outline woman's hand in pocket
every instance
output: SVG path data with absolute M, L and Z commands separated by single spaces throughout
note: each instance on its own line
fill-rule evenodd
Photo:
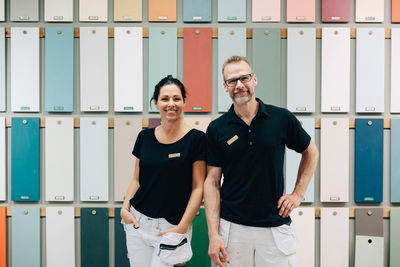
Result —
M 133 224 L 135 228 L 139 228 L 139 223 L 133 215 L 133 214 L 126 209 L 124 208 L 122 208 L 121 211 L 121 217 L 124 223 L 127 224 Z

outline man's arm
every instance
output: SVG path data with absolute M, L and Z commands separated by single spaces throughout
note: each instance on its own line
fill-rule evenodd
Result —
M 285 218 L 289 216 L 293 209 L 298 207 L 303 199 L 307 189 L 309 183 L 315 171 L 317 165 L 319 154 L 318 150 L 314 142 L 310 141 L 310 143 L 306 150 L 302 154 L 302 155 L 299 167 L 298 174 L 295 187 L 291 194 L 285 194 L 279 199 L 278 203 L 279 215 Z

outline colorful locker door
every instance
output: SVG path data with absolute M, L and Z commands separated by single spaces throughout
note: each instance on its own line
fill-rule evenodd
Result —
M 45 15 L 45 21 L 48 22 L 72 22 L 73 20 L 73 0 L 45 0 L 45 5 L 44 9 Z M 47 35 L 46 33 L 46 37 L 47 39 Z
M 212 28 L 184 28 L 184 55 L 183 64 L 184 84 L 187 91 L 187 97 L 184 112 L 211 112 L 212 100 Z
M 301 1 L 295 0 L 287 0 L 287 5 L 286 9 L 287 13 L 287 22 L 315 22 L 315 1 L 317 0 L 305 0 Z
M 357 28 L 356 55 L 356 112 L 361 113 L 380 113 L 384 112 L 384 100 L 385 78 L 385 28 Z
M 149 121 L 148 128 L 155 128 L 160 125 L 161 125 L 161 119 L 159 118 L 149 118 Z
M 46 27 L 45 50 L 45 110 L 48 112 L 73 112 L 74 84 L 74 28 L 64 28 Z
M 149 22 L 161 22 L 165 21 L 172 22 L 176 22 L 177 18 L 177 0 L 149 0 L 148 3 L 148 18 Z
M 196 0 L 183 0 L 183 21 L 186 22 L 211 22 L 212 19 L 211 14 L 211 0 L 204 0 L 200 1 Z
M 133 178 L 135 163 L 135 158 L 132 154 L 133 149 L 137 136 L 142 129 L 142 118 L 115 118 L 114 123 L 114 201 L 124 201 L 127 190 L 129 185 Z
M 383 186 L 383 119 L 356 119 L 355 130 L 355 168 L 354 172 L 355 176 L 355 202 L 373 202 L 375 203 L 382 202 Z
M 5 0 L 0 0 L 0 21 L 5 21 Z
M 355 20 L 357 22 L 384 22 L 384 0 L 356 0 L 355 7 L 355 11 L 356 15 Z
M 391 119 L 391 130 L 390 137 L 391 135 L 390 144 L 390 203 L 400 203 L 400 164 L 398 164 L 400 161 L 400 138 L 399 140 L 400 132 L 400 119 Z
M 298 207 L 292 211 L 290 216 L 294 224 L 299 245 L 298 247 L 297 254 L 299 262 L 299 267 L 313 267 L 315 263 L 314 259 L 315 259 L 315 208 L 308 208 Z
M 350 112 L 350 28 L 322 28 L 322 56 L 321 60 L 322 64 L 321 71 L 321 112 Z
M 80 231 L 81 237 L 81 267 L 89 266 L 104 267 L 109 267 L 109 225 L 108 218 L 109 212 L 108 208 L 81 208 L 81 227 Z
M 10 20 L 13 21 L 39 21 L 39 0 L 10 0 Z
M 47 267 L 75 267 L 75 222 L 74 207 L 46 207 L 46 259 Z
M 286 194 L 291 194 L 295 187 L 299 166 L 301 159 L 301 154 L 293 150 L 286 148 L 286 171 L 285 175 L 286 179 L 286 184 L 285 188 Z M 315 142 L 315 118 L 298 118 L 304 130 L 311 136 L 311 140 Z M 307 188 L 307 190 L 304 196 L 303 202 L 314 202 L 314 174 Z
M 321 118 L 320 143 L 320 196 L 321 202 L 349 202 L 349 184 L 350 180 L 349 159 L 350 152 L 349 139 L 349 122 L 348 118 Z
M 7 208 L 5 207 L 0 207 L 0 267 L 7 267 L 7 234 L 6 230 L 7 230 L 6 226 L 6 222 Z
M 320 227 L 320 266 L 329 267 L 349 267 L 349 208 L 321 208 Z
M 5 201 L 6 199 L 6 142 L 5 135 L 6 131 L 5 126 L 5 119 L 4 117 L 0 117 L 0 201 Z
M 82 117 L 80 119 L 80 199 L 82 201 L 108 201 L 108 163 L 109 165 L 108 156 L 108 118 Z
M 395 23 L 400 22 L 400 0 L 392 0 L 391 3 L 391 19 L 392 23 Z M 392 30 L 394 29 L 393 27 Z
M 400 113 L 400 75 L 397 74 L 400 73 L 400 28 L 392 28 L 391 31 L 391 76 L 390 109 L 390 113 Z M 400 1 L 399 3 L 399 9 L 400 7 Z
M 280 22 L 281 16 L 281 1 L 279 0 L 252 0 L 252 22 Z
M 206 132 L 207 128 L 209 124 L 212 120 L 211 118 L 201 117 L 185 117 L 184 120 L 184 122 L 193 128 L 201 131 Z
M 324 22 L 349 22 L 350 20 L 350 0 L 322 0 L 321 5 L 321 21 Z
M 108 77 L 109 73 L 108 66 L 108 27 L 85 27 L 80 29 L 80 84 L 81 106 L 81 111 L 108 111 L 108 96 L 109 92 L 108 83 Z
M 1 27 L 3 28 L 0 28 L 0 112 L 6 111 L 6 79 L 5 81 L 6 75 L 6 71 L 5 64 L 6 66 L 6 61 L 5 54 L 6 56 L 5 47 L 5 28 Z M 4 7 L 4 3 L 3 1 L 3 5 Z
M 129 267 L 130 265 L 129 260 L 127 256 L 128 252 L 127 251 L 126 238 L 126 234 L 124 229 L 124 225 L 120 222 L 122 221 L 120 214 L 121 210 L 121 208 L 115 208 L 114 232 L 115 239 L 114 246 L 115 256 L 114 261 L 115 267 Z
M 41 234 L 40 219 L 40 207 L 12 207 L 11 232 L 11 256 L 12 266 L 18 266 L 41 267 L 41 243 L 40 238 Z
M 266 103 L 278 106 L 281 106 L 281 29 L 270 29 L 254 28 L 253 31 L 253 61 L 252 59 L 253 71 L 257 77 L 256 96 Z
M 227 59 L 233 55 L 246 56 L 246 28 L 219 28 L 218 31 L 218 81 L 217 89 L 218 91 L 218 112 L 227 112 L 232 105 L 232 101 L 225 89 L 223 85 L 224 83 L 224 78 L 221 71 L 223 64 Z
M 389 254 L 390 256 L 390 265 L 388 266 L 400 266 L 400 254 L 398 253 L 400 250 L 400 209 L 398 208 L 391 208 L 390 211 L 390 245 L 389 243 L 390 250 Z
M 383 222 L 383 208 L 356 208 L 355 211 L 355 262 L 354 267 L 384 267 L 384 245 Z
M 143 29 L 139 27 L 134 28 L 120 27 L 115 27 L 114 30 L 114 110 L 117 112 L 143 112 L 143 46 L 142 48 L 143 39 L 142 35 Z
M 40 145 L 39 122 L 39 118 L 12 118 L 11 139 L 11 199 L 14 201 L 40 201 Z
M 72 117 L 65 117 L 61 118 L 53 117 L 46 117 L 45 138 L 45 179 L 46 201 L 74 201 L 74 122 Z
M 79 0 L 79 21 L 84 22 L 107 22 L 108 2 L 107 0 Z
M 127 21 L 125 22 L 132 21 L 142 21 L 142 0 L 114 0 L 114 21 L 122 22 Z
M 149 95 L 149 100 L 152 98 L 154 91 L 155 86 L 160 80 L 168 75 L 172 75 L 173 77 L 177 77 L 177 28 L 161 28 L 149 27 L 149 74 L 148 72 L 149 79 L 149 87 L 148 91 Z M 158 112 L 152 101 L 149 107 L 149 112 Z
M 288 28 L 287 37 L 287 108 L 293 112 L 315 112 L 316 76 L 316 45 L 315 28 Z
M 200 208 L 199 213 L 195 217 L 192 223 L 193 227 L 192 239 L 191 244 L 193 252 L 193 256 L 190 261 L 185 265 L 188 267 L 199 267 L 197 266 L 206 267 L 211 267 L 211 261 L 208 255 L 208 245 L 209 247 L 208 230 L 207 225 L 204 208 Z
M 246 22 L 246 0 L 218 0 L 218 22 Z
M 40 100 L 39 75 L 40 64 L 39 53 L 39 28 L 31 28 L 11 27 L 11 61 L 10 65 L 11 73 L 11 108 L 13 112 L 40 112 L 39 98 Z

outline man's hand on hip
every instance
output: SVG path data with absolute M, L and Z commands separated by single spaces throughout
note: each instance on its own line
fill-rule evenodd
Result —
M 282 195 L 278 202 L 278 206 L 277 206 L 279 210 L 279 215 L 284 218 L 288 217 L 292 211 L 293 209 L 297 208 L 300 204 L 303 198 L 301 197 L 297 194 L 293 192 L 292 194 L 286 194 Z
M 220 267 L 225 267 L 228 259 L 228 255 L 223 241 L 221 237 L 219 235 L 215 235 L 217 236 L 210 237 L 209 248 L 208 253 L 213 263 Z

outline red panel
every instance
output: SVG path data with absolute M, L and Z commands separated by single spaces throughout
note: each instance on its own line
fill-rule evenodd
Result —
M 184 28 L 184 55 L 183 64 L 184 68 L 183 72 L 184 76 L 184 84 L 187 91 L 187 97 L 186 101 L 185 112 L 211 112 L 212 98 L 212 28 Z
M 400 0 L 392 0 L 392 22 L 400 22 Z
M 321 6 L 322 12 L 321 11 L 322 18 L 322 22 L 349 22 L 350 20 L 350 0 L 322 0 Z
M 7 262 L 6 243 L 7 242 L 6 235 L 6 207 L 0 207 L 0 267 L 5 267 L 7 266 Z

